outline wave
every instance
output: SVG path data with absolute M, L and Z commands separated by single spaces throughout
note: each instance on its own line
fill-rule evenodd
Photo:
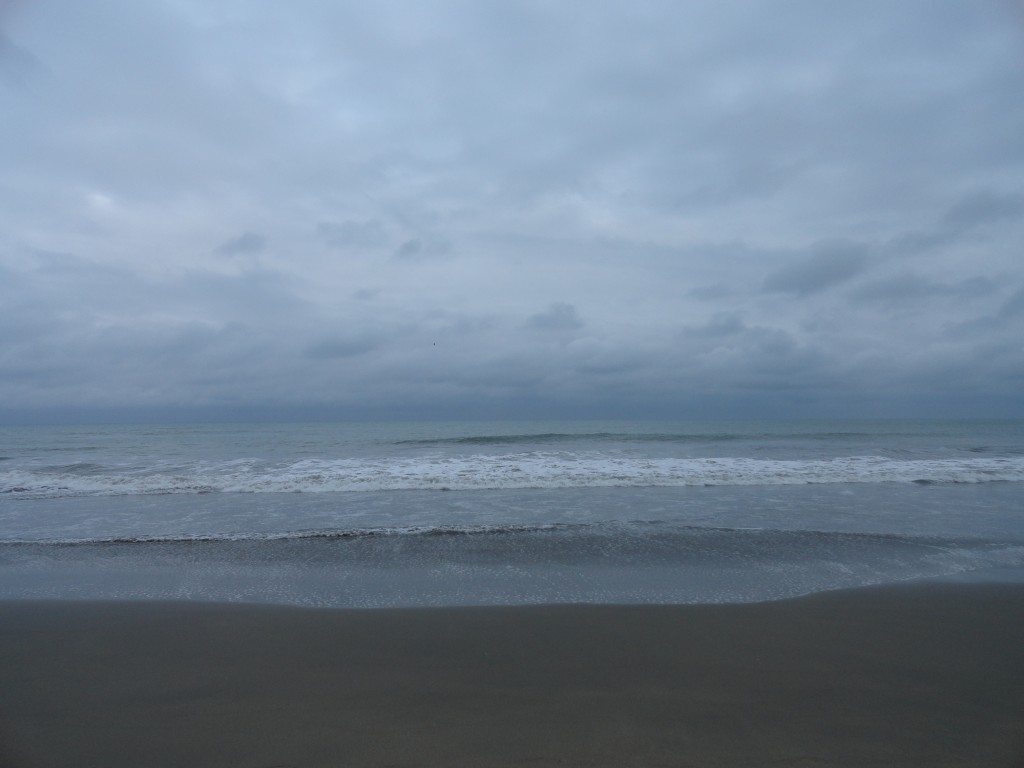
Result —
M 585 442 L 646 443 L 724 443 L 736 441 L 791 440 L 825 441 L 851 439 L 879 438 L 881 433 L 861 432 L 799 432 L 787 433 L 781 432 L 741 433 L 737 432 L 705 433 L 630 433 L 608 432 L 576 433 L 544 432 L 543 433 L 505 434 L 435 438 L 407 439 L 395 441 L 395 445 L 410 446 L 487 445 L 547 444 Z M 899 436 L 903 433 L 884 433 L 885 437 Z
M 39 498 L 190 493 L 308 493 L 425 490 L 453 491 L 543 488 L 728 486 L 860 483 L 971 483 L 1024 481 L 1024 457 L 975 457 L 955 459 L 896 460 L 872 455 L 815 460 L 773 460 L 742 458 L 639 458 L 613 454 L 534 451 L 520 454 L 347 459 L 308 459 L 278 464 L 247 460 L 142 469 L 80 464 L 0 472 L 0 494 L 18 498 Z
M 236 532 L 193 534 L 99 536 L 95 537 L 38 539 L 8 539 L 0 541 L 0 545 L 31 546 L 39 545 L 64 546 L 153 544 L 177 544 L 251 542 L 334 540 L 350 540 L 389 537 L 430 537 L 505 536 L 551 532 L 569 532 L 587 529 L 612 529 L 617 523 L 554 523 L 539 525 L 485 525 L 385 526 L 362 528 L 326 529 L 271 532 Z M 630 525 L 660 525 L 655 523 L 635 523 Z M 682 526 L 686 528 L 697 528 L 692 526 Z
M 541 444 L 583 442 L 645 442 L 664 443 L 723 442 L 753 437 L 737 434 L 708 434 L 634 433 L 598 432 L 590 433 L 565 433 L 549 432 L 544 433 L 467 436 L 443 438 L 411 439 L 395 441 L 396 445 L 442 446 L 447 445 L 496 445 Z
M 26 597 L 247 600 L 356 607 L 577 602 L 740 602 L 773 599 L 829 589 L 1024 566 L 1024 544 L 976 539 L 861 533 L 698 527 L 667 523 L 620 522 L 558 526 L 416 528 L 304 531 L 256 536 L 162 537 L 0 544 L 0 597 Z
M 419 525 L 315 529 L 267 532 L 150 535 L 16 540 L 0 541 L 0 547 L 32 548 L 131 545 L 257 544 L 281 545 L 337 541 L 366 542 L 372 545 L 372 540 L 385 539 L 407 543 L 402 545 L 433 547 L 427 540 L 470 540 L 489 547 L 496 541 L 505 558 L 527 556 L 532 547 L 559 541 L 580 548 L 598 541 L 602 543 L 594 551 L 608 555 L 616 550 L 635 549 L 639 542 L 648 553 L 655 543 L 661 547 L 690 549 L 697 543 L 706 554 L 719 549 L 733 557 L 741 551 L 735 548 L 744 540 L 768 555 L 773 548 L 783 547 L 775 553 L 800 551 L 838 554 L 838 548 L 894 548 L 912 547 L 920 550 L 1010 552 L 1024 561 L 1024 543 L 980 539 L 874 532 L 852 532 L 762 527 L 725 527 L 652 520 L 530 524 Z

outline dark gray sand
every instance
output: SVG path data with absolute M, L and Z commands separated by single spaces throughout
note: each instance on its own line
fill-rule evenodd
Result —
M 12 602 L 0 604 L 0 761 L 3 766 L 203 767 L 428 766 L 1024 766 L 1024 586 L 935 584 L 846 591 L 775 603 L 715 606 L 584 606 L 354 611 L 191 603 L 102 603 Z

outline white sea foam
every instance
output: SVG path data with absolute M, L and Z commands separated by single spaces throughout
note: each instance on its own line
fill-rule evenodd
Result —
M 493 455 L 305 459 L 277 464 L 247 459 L 148 467 L 67 467 L 19 468 L 0 473 L 0 491 L 13 497 L 29 498 L 100 495 L 139 495 L 173 493 L 308 493 L 443 489 L 450 490 L 553 488 L 789 485 L 851 483 L 941 483 L 1024 482 L 1024 456 L 902 460 L 873 456 L 842 457 L 819 460 L 771 460 L 735 457 L 709 458 L 644 458 L 596 452 L 534 451 Z

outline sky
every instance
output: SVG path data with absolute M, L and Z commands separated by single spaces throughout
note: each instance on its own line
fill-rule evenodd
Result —
M 74 418 L 527 418 L 1024 417 L 1024 4 L 1016 0 L 919 0 L 824 3 L 819 0 L 559 0 L 222 0 L 0 0 L 0 421 Z

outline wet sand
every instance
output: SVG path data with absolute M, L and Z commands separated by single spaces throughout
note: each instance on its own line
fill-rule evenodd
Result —
M 37 766 L 305 768 L 347 766 L 994 766 L 1024 768 L 1024 586 L 925 584 L 837 592 L 772 603 L 713 606 L 565 606 L 359 611 L 194 603 L 0 602 L 0 766 L 33 768 Z

